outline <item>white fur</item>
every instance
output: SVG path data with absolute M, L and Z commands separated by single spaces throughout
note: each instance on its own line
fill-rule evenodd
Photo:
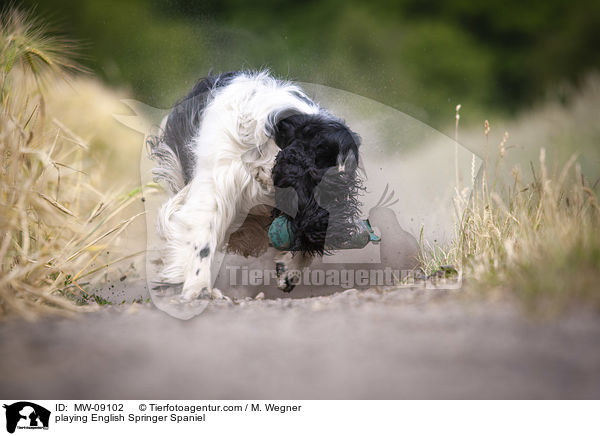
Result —
M 287 82 L 274 79 L 266 72 L 243 74 L 233 79 L 231 83 L 215 90 L 203 113 L 201 126 L 190 145 L 196 159 L 193 180 L 184 188 L 181 167 L 176 156 L 163 144 L 159 145 L 163 154 L 167 155 L 167 164 L 155 173 L 167 180 L 172 196 L 162 207 L 159 213 L 157 230 L 166 243 L 161 281 L 183 284 L 182 298 L 187 301 L 202 294 L 215 295 L 212 289 L 214 279 L 213 264 L 215 252 L 223 249 L 229 235 L 239 227 L 252 207 L 262 204 L 274 205 L 274 189 L 271 178 L 271 170 L 279 148 L 269 135 L 280 118 L 291 112 L 315 114 L 320 110 L 318 106 L 299 96 L 304 95 L 299 88 Z M 210 254 L 201 257 L 202 250 L 207 248 Z

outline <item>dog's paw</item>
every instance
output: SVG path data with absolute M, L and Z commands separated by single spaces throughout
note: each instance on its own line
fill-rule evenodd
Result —
M 285 264 L 281 262 L 277 262 L 276 265 L 277 287 L 284 292 L 291 292 L 294 288 L 300 281 L 300 277 L 301 273 L 297 270 L 288 270 L 288 268 Z
M 211 299 L 213 292 L 207 287 L 188 287 L 187 289 L 185 286 L 179 298 L 179 302 L 190 302 L 197 299 Z
M 226 298 L 221 291 L 217 288 L 212 288 L 211 292 L 210 290 L 210 295 L 211 299 L 220 300 L 226 299 Z
M 189 302 L 195 300 L 217 300 L 228 299 L 223 294 L 218 288 L 214 288 L 210 289 L 207 287 L 203 287 L 199 289 L 197 288 L 191 288 L 183 290 L 179 297 L 179 302 Z

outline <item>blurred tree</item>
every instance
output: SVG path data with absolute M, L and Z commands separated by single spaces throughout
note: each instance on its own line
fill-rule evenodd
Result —
M 277 74 L 299 80 L 316 82 L 349 90 L 389 104 L 439 128 L 452 122 L 456 103 L 463 104 L 463 121 L 479 123 L 482 116 L 490 117 L 499 112 L 513 113 L 564 83 L 577 84 L 586 73 L 600 66 L 600 1 L 535 0 L 528 2 L 513 0 L 458 0 L 451 2 L 440 0 L 373 0 L 369 2 L 333 0 L 299 2 L 276 0 L 245 1 L 241 0 L 127 0 L 23 0 L 24 4 L 55 20 L 70 34 L 89 43 L 87 64 L 110 83 L 130 86 L 137 97 L 148 103 L 165 107 L 184 94 L 195 80 L 209 71 L 269 67 Z

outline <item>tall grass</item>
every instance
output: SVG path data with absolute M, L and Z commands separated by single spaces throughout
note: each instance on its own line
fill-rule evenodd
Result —
M 21 68 L 27 70 L 30 78 L 34 79 L 39 87 L 47 80 L 53 81 L 57 78 L 66 78 L 66 73 L 85 70 L 80 65 L 72 60 L 73 56 L 77 54 L 77 46 L 73 41 L 56 35 L 51 35 L 48 25 L 32 15 L 13 7 L 3 9 L 0 13 L 0 60 L 2 68 L 2 75 L 0 93 L 3 101 L 5 95 L 7 80 L 13 68 Z
M 531 182 L 525 184 L 518 169 L 513 170 L 513 184 L 499 186 L 482 179 L 485 183 L 476 187 L 460 223 L 458 244 L 466 276 L 470 277 L 475 289 L 506 291 L 524 301 L 529 309 L 545 313 L 558 311 L 575 302 L 591 304 L 600 310 L 600 286 L 598 279 L 600 268 L 600 211 L 597 194 L 592 187 L 587 186 L 574 156 L 559 171 L 549 172 L 546 160 L 546 149 L 540 148 L 538 165 L 531 165 Z M 504 148 L 504 144 L 500 144 L 500 153 Z
M 456 189 L 456 210 L 460 211 L 456 231 L 456 237 L 447 247 L 430 247 L 422 252 L 422 260 L 428 273 L 445 264 L 461 265 L 466 288 L 487 295 L 515 297 L 523 302 L 529 310 L 542 314 L 556 313 L 574 304 L 588 304 L 600 309 L 600 211 L 597 192 L 598 182 L 589 184 L 583 175 L 576 154 L 550 171 L 546 149 L 538 146 L 539 154 L 536 162 L 529 162 L 527 173 L 516 167 L 510 169 L 511 178 L 504 177 L 507 153 L 517 153 L 521 150 L 510 146 L 508 132 L 495 147 L 487 143 L 491 125 L 486 121 L 484 127 L 485 153 L 483 166 L 479 177 L 472 176 L 470 190 Z
M 47 36 L 46 29 L 40 22 L 21 12 L 13 9 L 3 12 L 0 18 L 0 71 L 1 75 L 0 140 L 0 316 L 16 315 L 31 319 L 43 313 L 54 312 L 66 313 L 86 309 L 76 302 L 84 301 L 86 296 L 85 283 L 95 274 L 106 271 L 117 259 L 106 258 L 107 249 L 136 217 L 118 219 L 123 210 L 135 200 L 136 194 L 117 196 L 103 193 L 88 182 L 92 173 L 103 168 L 88 166 L 89 144 L 45 109 L 46 89 L 59 81 L 69 80 L 71 72 L 79 70 L 78 65 L 70 60 L 75 48 L 73 43 L 60 38 Z

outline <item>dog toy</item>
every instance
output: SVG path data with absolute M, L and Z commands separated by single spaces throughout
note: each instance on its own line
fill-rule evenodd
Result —
M 274 219 L 269 228 L 268 235 L 271 243 L 274 248 L 284 251 L 290 249 L 294 236 L 293 231 L 287 217 L 282 215 Z M 356 231 L 351 234 L 348 240 L 344 242 L 341 246 L 333 247 L 328 247 L 333 250 L 346 249 L 359 249 L 363 248 L 370 242 L 377 244 L 381 241 L 381 237 L 375 234 L 368 219 L 359 221 Z

